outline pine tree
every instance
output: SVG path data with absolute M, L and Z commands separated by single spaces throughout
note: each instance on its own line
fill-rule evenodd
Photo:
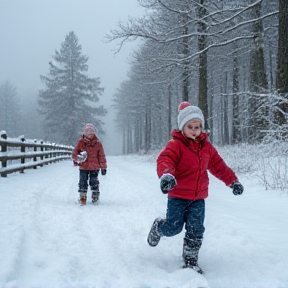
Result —
M 78 43 L 78 39 L 73 31 L 66 36 L 65 40 L 61 45 L 60 53 L 56 49 L 54 57 L 52 56 L 53 61 L 49 61 L 49 72 L 47 76 L 40 76 L 42 81 L 47 87 L 39 92 L 38 99 L 39 111 L 44 117 L 44 121 L 43 125 L 45 130 L 46 136 L 55 137 L 55 141 L 67 144 L 74 145 L 79 137 L 82 127 L 89 122 L 95 125 L 99 133 L 103 133 L 102 124 L 104 123 L 98 118 L 105 115 L 108 111 L 102 106 L 95 106 L 104 89 L 100 87 L 100 78 L 89 78 L 85 73 L 88 69 L 87 61 L 88 57 L 81 54 L 82 47 Z

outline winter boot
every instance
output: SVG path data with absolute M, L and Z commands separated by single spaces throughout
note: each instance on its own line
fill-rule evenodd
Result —
M 80 192 L 80 196 L 79 201 L 80 205 L 86 205 L 87 196 L 87 192 Z
M 98 191 L 92 191 L 92 203 L 94 203 L 98 202 L 100 194 L 100 192 Z
M 183 252 L 182 256 L 183 258 L 184 264 L 182 268 L 190 268 L 194 270 L 200 274 L 202 274 L 204 273 L 202 269 L 199 267 L 198 262 L 198 256 L 200 248 L 201 247 L 203 238 L 193 238 L 195 239 L 184 238 L 183 248 Z
M 159 224 L 164 223 L 165 221 L 165 219 L 159 218 L 157 218 L 152 225 L 151 229 L 148 235 L 147 240 L 148 244 L 153 247 L 157 246 L 160 240 L 161 236 L 158 230 Z

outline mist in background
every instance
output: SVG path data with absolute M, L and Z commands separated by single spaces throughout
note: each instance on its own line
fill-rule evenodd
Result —
M 93 78 L 100 77 L 101 85 L 105 90 L 98 103 L 108 109 L 108 114 L 103 119 L 106 134 L 102 139 L 107 154 L 114 155 L 120 154 L 122 150 L 122 144 L 121 136 L 118 132 L 114 120 L 114 113 L 111 99 L 122 81 L 126 79 L 126 74 L 129 68 L 129 56 L 133 49 L 137 48 L 137 42 L 125 44 L 119 53 L 114 54 L 118 47 L 116 42 L 104 43 L 104 36 L 112 29 L 116 28 L 119 21 L 126 21 L 129 16 L 139 16 L 144 12 L 135 0 L 109 0 L 103 1 L 85 0 L 0 0 L 0 84 L 8 81 L 16 87 L 21 111 L 23 115 L 21 133 L 28 139 L 40 139 L 44 135 L 37 110 L 37 96 L 39 89 L 43 88 L 39 75 L 46 75 L 49 71 L 49 63 L 56 50 L 60 50 L 61 45 L 69 31 L 74 31 L 82 48 L 82 54 L 89 57 L 87 74 Z

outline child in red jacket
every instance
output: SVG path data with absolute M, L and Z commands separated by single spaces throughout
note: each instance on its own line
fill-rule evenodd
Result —
M 183 102 L 179 105 L 178 124 L 179 130 L 173 130 L 171 134 L 172 138 L 159 155 L 157 159 L 157 173 L 160 179 L 160 187 L 163 193 L 168 195 L 166 219 L 158 218 L 154 221 L 147 239 L 149 245 L 153 247 L 158 244 L 162 236 L 173 236 L 181 232 L 185 223 L 185 234 L 183 246 L 183 258 L 184 264 L 183 268 L 192 268 L 202 275 L 203 271 L 198 264 L 198 254 L 202 243 L 204 231 L 205 205 L 205 200 L 208 196 L 208 186 L 209 182 L 207 170 L 227 185 L 232 188 L 235 195 L 239 195 L 243 193 L 244 187 L 239 183 L 235 174 L 225 163 L 216 150 L 208 140 L 209 133 L 203 133 L 204 121 L 204 117 L 201 110 L 187 102 Z
M 93 124 L 87 123 L 84 128 L 82 137 L 79 139 L 72 156 L 74 163 L 77 162 L 80 168 L 79 185 L 78 183 L 79 188 L 78 192 L 80 193 L 79 201 L 82 206 L 86 204 L 88 185 L 88 180 L 89 178 L 89 183 L 92 193 L 92 203 L 96 203 L 98 201 L 100 193 L 99 190 L 99 186 L 98 173 L 101 168 L 101 174 L 105 175 L 107 171 L 107 164 L 105 155 L 103 147 L 101 142 L 96 136 L 96 129 Z

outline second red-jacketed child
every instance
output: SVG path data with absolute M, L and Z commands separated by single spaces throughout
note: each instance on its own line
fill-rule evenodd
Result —
M 88 180 L 92 193 L 92 203 L 96 203 L 99 199 L 100 192 L 99 189 L 99 183 L 98 176 L 100 169 L 102 175 L 105 175 L 107 171 L 107 163 L 105 153 L 101 141 L 97 138 L 96 133 L 96 129 L 93 124 L 87 123 L 84 128 L 82 137 L 78 141 L 72 156 L 74 163 L 77 162 L 79 166 L 79 187 L 78 192 L 80 193 L 79 198 L 80 204 L 85 205 L 86 203 L 88 187 Z

